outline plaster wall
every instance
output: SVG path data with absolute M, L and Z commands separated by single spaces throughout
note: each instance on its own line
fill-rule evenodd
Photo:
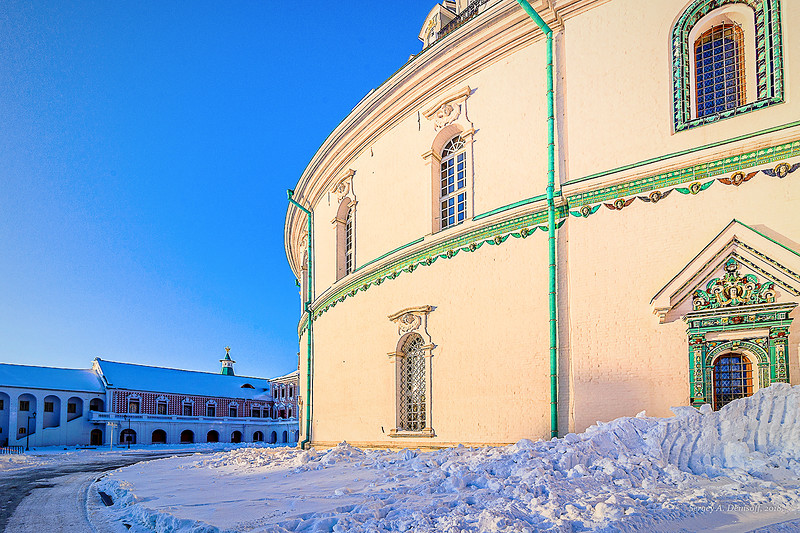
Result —
M 717 184 L 697 196 L 676 194 L 654 205 L 636 201 L 622 211 L 601 210 L 587 219 L 572 218 L 559 237 L 568 241 L 569 267 L 560 274 L 568 277 L 569 299 L 561 301 L 560 312 L 569 316 L 569 344 L 573 367 L 574 410 L 570 430 L 581 431 L 598 420 L 608 420 L 621 416 L 632 416 L 642 410 L 653 416 L 670 416 L 669 406 L 689 405 L 687 325 L 680 320 L 660 325 L 650 303 L 651 298 L 665 285 L 734 218 L 754 227 L 771 230 L 795 243 L 800 243 L 800 221 L 797 208 L 800 197 L 800 180 L 781 180 L 761 175 L 739 187 Z M 793 322 L 790 340 L 790 376 L 792 383 L 800 383 L 798 372 L 798 326 Z
M 548 317 L 547 313 L 546 240 L 532 237 L 498 246 L 485 246 L 472 254 L 462 253 L 452 259 L 421 268 L 336 305 L 314 323 L 314 367 L 313 442 L 369 442 L 402 447 L 415 443 L 434 445 L 459 443 L 514 442 L 523 437 L 544 436 L 549 432 L 549 369 L 547 346 Z M 387 316 L 403 309 L 421 305 L 435 306 L 428 318 L 428 330 L 435 345 L 432 358 L 431 423 L 438 437 L 431 439 L 389 438 L 389 430 L 396 427 L 396 396 L 395 367 L 386 353 L 397 351 L 400 334 Z M 305 372 L 305 361 L 301 362 L 301 372 Z
M 431 96 L 433 102 L 467 85 L 473 90 L 466 102 L 466 116 L 475 128 L 473 147 L 473 190 L 469 198 L 471 212 L 475 215 L 542 193 L 546 183 L 546 161 L 541 151 L 531 147 L 546 146 L 546 103 L 539 90 L 545 83 L 544 42 L 536 42 L 465 79 L 442 83 L 439 93 Z M 431 233 L 431 170 L 423 155 L 430 150 L 437 133 L 432 122 L 423 116 L 424 106 L 407 113 L 404 119 L 348 164 L 347 168 L 354 170 L 353 191 L 357 202 L 355 214 L 356 268 L 390 251 Z M 314 209 L 315 233 L 314 245 L 316 297 L 336 282 L 336 245 L 334 219 L 339 208 L 336 194 L 327 193 Z
M 0 399 L 7 395 L 5 410 L 0 412 L 0 418 L 3 422 L 3 430 L 0 436 L 0 443 L 7 438 L 9 445 L 26 445 L 26 435 L 19 435 L 18 428 L 27 426 L 29 416 L 36 412 L 36 418 L 30 420 L 31 433 L 29 440 L 31 446 L 48 446 L 89 444 L 89 436 L 94 425 L 88 422 L 90 400 L 103 397 L 102 393 L 88 393 L 39 389 L 26 389 L 15 387 L 2 387 L 0 391 Z M 45 397 L 58 397 L 59 423 L 56 427 L 44 427 L 47 418 L 43 410 Z M 31 395 L 35 400 L 27 412 L 19 411 L 19 398 L 24 395 Z M 69 401 L 79 400 L 78 404 L 82 403 L 82 411 L 80 415 L 70 420 L 74 415 L 67 412 Z
M 549 436 L 547 234 L 537 234 L 441 260 L 360 292 L 330 308 L 314 322 L 313 443 L 333 444 L 343 441 L 393 446 L 507 442 Z M 561 432 L 581 431 L 594 422 L 645 411 L 652 416 L 670 416 L 669 406 L 689 404 L 686 325 L 681 320 L 659 325 L 650 303 L 652 297 L 733 219 L 779 234 L 800 249 L 800 172 L 782 180 L 761 175 L 739 187 L 717 184 L 695 196 L 676 193 L 654 205 L 637 201 L 619 212 L 602 208 L 589 218 L 568 217 L 559 234 L 559 403 Z M 800 6 L 782 1 L 786 103 L 673 134 L 670 33 L 673 24 L 689 2 L 676 0 L 643 3 L 639 0 L 615 0 L 599 4 L 565 21 L 565 31 L 556 37 L 558 142 L 561 149 L 558 179 L 560 183 L 624 165 L 785 124 L 800 117 L 791 29 L 800 23 Z M 466 103 L 467 118 L 474 126 L 473 215 L 544 193 L 546 167 L 544 41 L 540 39 L 450 83 L 442 81 L 441 96 L 468 84 L 473 90 Z M 353 189 L 356 199 L 356 267 L 420 238 L 425 239 L 402 252 L 432 247 L 438 240 L 543 207 L 542 202 L 431 234 L 431 173 L 421 155 L 429 150 L 436 132 L 420 113 L 428 104 L 414 109 L 343 167 L 354 170 Z M 433 305 L 427 327 L 433 341 L 431 419 L 436 438 L 391 438 L 388 431 L 396 426 L 396 371 L 386 354 L 397 350 L 398 331 L 386 317 L 407 307 Z M 565 187 L 563 195 L 665 172 L 800 138 L 797 127 Z M 330 194 L 315 206 L 315 276 L 317 302 L 376 265 L 336 282 L 334 218 L 338 204 Z M 798 360 L 800 328 L 794 323 L 789 343 L 791 382 L 800 383 Z M 306 385 L 305 335 L 301 336 L 301 384 Z
M 566 20 L 563 38 L 563 68 L 569 85 L 560 88 L 566 92 L 567 114 L 558 124 L 569 149 L 563 152 L 568 173 L 560 176 L 561 182 L 616 168 L 620 166 L 785 124 L 797 120 L 800 114 L 800 70 L 791 67 L 797 64 L 800 34 L 791 30 L 800 26 L 800 4 L 787 0 L 781 1 L 782 13 L 785 95 L 784 103 L 673 134 L 673 113 L 671 53 L 671 34 L 673 26 L 689 3 L 685 0 L 662 0 L 646 3 L 639 0 L 614 0 L 594 7 L 579 16 Z

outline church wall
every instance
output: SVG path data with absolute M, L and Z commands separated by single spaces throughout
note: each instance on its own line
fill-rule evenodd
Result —
M 542 213 L 543 201 L 431 234 L 431 176 L 422 154 L 429 150 L 436 131 L 423 115 L 426 105 L 415 108 L 342 167 L 354 170 L 353 189 L 356 200 L 356 268 L 417 239 L 424 239 L 336 283 L 334 225 L 336 195 L 328 194 L 315 207 L 316 310 L 326 309 L 314 322 L 313 444 L 351 443 L 390 446 L 502 443 L 549 436 L 547 237 L 545 231 L 447 258 L 361 290 L 359 286 L 332 307 L 326 297 L 357 279 L 372 282 L 370 271 L 415 250 L 430 250 L 443 239 L 523 214 Z M 617 211 L 605 207 L 585 218 L 568 214 L 559 234 L 559 433 L 584 430 L 588 425 L 645 410 L 652 416 L 671 416 L 669 406 L 690 404 L 686 324 L 681 319 L 660 325 L 651 298 L 733 219 L 780 234 L 800 249 L 800 171 L 781 179 L 760 174 L 737 187 L 714 181 L 732 174 L 698 176 L 698 181 L 714 185 L 696 194 L 673 193 L 657 203 L 634 202 Z M 571 195 L 800 139 L 800 128 L 795 127 L 572 184 L 568 181 L 647 159 L 786 124 L 800 117 L 790 28 L 800 22 L 800 7 L 782 1 L 786 102 L 674 134 L 670 38 L 673 24 L 688 2 L 681 0 L 654 2 L 643 10 L 641 0 L 613 0 L 566 19 L 564 34 L 557 34 L 557 101 L 559 209 Z M 472 216 L 544 193 L 546 174 L 544 43 L 541 39 L 445 85 L 428 102 L 468 84 L 474 90 L 466 101 L 467 118 L 474 126 Z M 397 390 L 394 365 L 386 353 L 397 351 L 398 327 L 386 317 L 407 307 L 433 305 L 427 327 L 433 342 L 431 424 L 437 437 L 394 438 Z M 800 326 L 791 328 L 789 352 L 791 382 L 800 384 Z M 305 384 L 305 334 L 301 334 L 301 384 Z M 778 161 L 770 159 L 744 172 L 774 168 Z M 313 186 L 331 177 L 321 175 L 312 177 Z
M 536 89 L 544 85 L 543 42 L 538 42 L 464 79 L 444 80 L 439 91 L 430 98 L 432 102 L 468 85 L 473 91 L 466 101 L 466 114 L 475 128 L 473 151 L 473 175 L 474 189 L 469 201 L 473 216 L 542 193 L 546 184 L 546 160 L 542 151 L 532 148 L 546 146 L 546 101 Z M 431 170 L 423 155 L 430 150 L 437 133 L 431 121 L 416 113 L 426 111 L 424 106 L 412 110 L 368 149 L 343 166 L 354 171 L 353 192 L 357 202 L 355 214 L 356 268 L 390 251 L 431 233 Z M 334 220 L 339 206 L 336 194 L 327 193 L 314 208 L 315 281 L 317 297 L 336 282 L 336 245 Z M 541 127 L 529 127 L 533 123 Z M 461 231 L 464 226 L 452 231 Z
M 493 247 L 485 246 L 471 254 L 461 254 L 448 261 L 437 262 L 338 304 L 314 323 L 315 364 L 313 441 L 334 444 L 346 438 L 350 443 L 367 442 L 402 447 L 415 443 L 438 445 L 458 443 L 513 442 L 525 437 L 545 437 L 549 430 L 549 380 L 548 339 L 546 242 L 541 236 Z M 434 344 L 432 361 L 431 422 L 437 436 L 433 439 L 390 438 L 387 433 L 396 426 L 396 391 L 394 367 L 386 353 L 396 351 L 399 337 L 397 326 L 386 317 L 405 308 L 431 304 L 435 309 L 428 315 L 428 330 Z
M 688 375 L 687 325 L 682 320 L 660 325 L 650 303 L 651 298 L 734 218 L 758 229 L 763 226 L 800 244 L 800 221 L 797 208 L 800 197 L 800 183 L 791 176 L 782 180 L 760 175 L 738 187 L 717 184 L 695 196 L 676 193 L 656 204 L 635 202 L 621 211 L 602 209 L 587 219 L 570 218 L 567 236 L 569 243 L 569 270 L 561 274 L 569 277 L 569 300 L 561 305 L 569 305 L 571 352 L 574 370 L 574 430 L 581 431 L 598 420 L 608 420 L 621 416 L 632 416 L 644 409 L 650 416 L 670 416 L 669 406 L 689 404 Z M 794 326 L 790 340 L 791 382 L 798 383 L 798 328 Z
M 671 51 L 671 34 L 673 25 L 688 3 L 684 0 L 663 0 L 648 2 L 645 10 L 641 0 L 615 0 L 597 6 L 580 16 L 566 20 L 564 34 L 564 67 L 566 74 L 567 123 L 565 132 L 568 148 L 568 175 L 559 177 L 563 182 L 659 156 L 743 135 L 795 121 L 800 117 L 800 70 L 791 68 L 797 62 L 798 32 L 792 30 L 800 26 L 800 3 L 785 0 L 781 2 L 785 87 L 785 102 L 780 104 L 676 133 L 673 126 Z

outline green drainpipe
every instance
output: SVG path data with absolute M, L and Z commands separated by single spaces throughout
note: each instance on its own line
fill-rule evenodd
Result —
M 312 349 L 312 327 L 313 319 L 311 306 L 312 298 L 312 242 L 313 238 L 312 231 L 312 213 L 307 209 L 293 199 L 294 190 L 287 190 L 287 194 L 289 202 L 297 207 L 307 215 L 308 227 L 307 253 L 308 259 L 307 289 L 306 300 L 304 303 L 304 310 L 307 314 L 307 383 L 305 389 L 306 430 L 304 440 L 299 443 L 300 449 L 305 449 L 311 441 L 311 388 L 312 384 L 311 375 L 312 363 L 311 365 Z
M 546 37 L 547 71 L 548 141 L 548 178 L 546 191 L 548 218 L 549 268 L 549 321 L 550 343 L 550 393 L 551 415 L 551 438 L 558 438 L 558 389 L 557 372 L 558 368 L 557 331 L 556 272 L 556 243 L 554 193 L 555 169 L 554 95 L 553 76 L 553 31 L 530 5 L 527 0 L 516 0 L 523 9 L 544 33 Z

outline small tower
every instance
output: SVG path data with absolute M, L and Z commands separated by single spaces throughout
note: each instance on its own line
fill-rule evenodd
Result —
M 226 353 L 225 357 L 219 361 L 222 363 L 221 374 L 226 375 L 235 376 L 234 372 L 233 365 L 235 361 L 231 359 L 229 354 L 230 350 L 230 347 L 225 347 Z

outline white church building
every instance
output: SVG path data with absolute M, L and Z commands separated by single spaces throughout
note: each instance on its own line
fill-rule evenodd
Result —
M 500 444 L 579 431 L 596 422 L 645 411 L 652 416 L 671 416 L 670 406 L 710 404 L 714 409 L 776 382 L 800 383 L 798 305 L 800 298 L 800 1 L 784 0 L 462 0 L 437 3 L 421 23 L 422 48 L 382 84 L 368 93 L 328 136 L 290 192 L 285 225 L 285 254 L 302 287 L 299 324 L 301 444 L 327 446 L 346 440 L 351 444 L 389 447 Z

